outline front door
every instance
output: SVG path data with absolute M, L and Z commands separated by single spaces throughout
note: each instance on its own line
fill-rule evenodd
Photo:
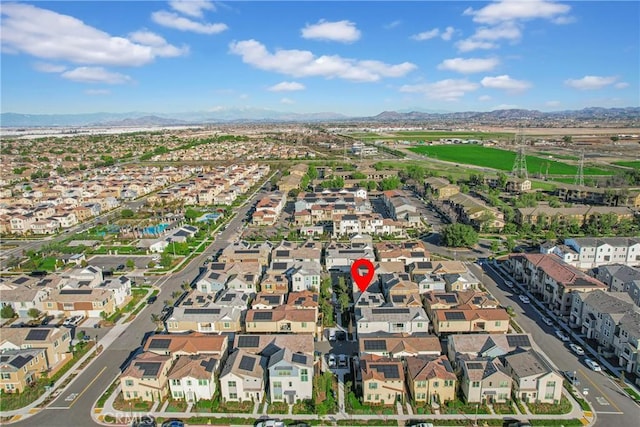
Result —
M 288 397 L 289 403 L 290 404 L 294 404 L 294 395 L 290 394 Z

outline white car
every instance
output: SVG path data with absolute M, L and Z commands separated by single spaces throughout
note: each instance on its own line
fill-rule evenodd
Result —
M 569 344 L 569 346 L 574 353 L 578 355 L 584 355 L 585 353 L 582 347 L 579 346 L 573 343 Z
M 526 296 L 524 295 L 520 295 L 519 298 L 523 303 L 528 304 L 530 303 L 530 299 Z
M 547 317 L 542 317 L 541 320 L 544 323 L 549 326 L 551 326 L 553 323 L 551 319 Z
M 334 354 L 329 354 L 327 359 L 329 367 L 332 368 L 336 367 L 336 358 Z
M 602 370 L 599 364 L 596 362 L 588 358 L 586 358 L 585 357 L 584 362 L 588 367 L 594 371 L 598 372 L 602 371 Z
M 554 332 L 555 334 L 561 341 L 566 342 L 570 341 L 570 338 L 564 332 L 559 329 L 556 329 Z
M 505 285 L 510 288 L 513 288 L 514 286 L 513 282 L 507 280 L 506 282 L 505 280 Z

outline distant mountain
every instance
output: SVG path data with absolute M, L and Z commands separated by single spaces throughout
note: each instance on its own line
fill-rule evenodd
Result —
M 432 112 L 428 110 L 418 111 L 385 111 L 373 117 L 351 117 L 333 112 L 303 113 L 285 112 L 256 108 L 225 108 L 221 107 L 210 111 L 203 111 L 163 114 L 139 112 L 118 113 L 56 114 L 49 115 L 35 114 L 1 113 L 0 118 L 0 127 L 67 127 L 100 126 L 123 127 L 189 125 L 237 122 L 245 123 L 256 122 L 307 122 L 358 121 L 388 122 L 419 121 L 439 123 L 464 121 L 468 122 L 502 124 L 509 122 L 513 125 L 533 121 L 539 122 L 564 120 L 573 121 L 615 120 L 624 121 L 637 125 L 640 121 L 640 107 L 614 108 L 593 107 L 576 110 L 549 112 L 521 109 L 507 109 L 484 112 L 471 111 L 465 112 Z

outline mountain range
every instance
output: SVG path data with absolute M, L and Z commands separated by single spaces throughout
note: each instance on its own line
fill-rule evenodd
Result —
M 319 122 L 342 121 L 394 122 L 403 121 L 430 121 L 437 122 L 462 120 L 487 123 L 509 121 L 524 121 L 567 120 L 584 121 L 605 120 L 628 121 L 630 125 L 637 125 L 640 120 L 640 107 L 610 108 L 591 107 L 578 110 L 570 110 L 550 112 L 542 112 L 537 110 L 515 109 L 498 110 L 487 112 L 449 112 L 416 108 L 411 110 L 385 111 L 373 117 L 352 117 L 332 112 L 310 113 L 297 113 L 255 108 L 218 108 L 211 111 L 190 112 L 166 114 L 139 112 L 116 113 L 60 114 L 36 114 L 2 113 L 0 117 L 0 127 L 113 127 L 169 126 L 240 122 Z

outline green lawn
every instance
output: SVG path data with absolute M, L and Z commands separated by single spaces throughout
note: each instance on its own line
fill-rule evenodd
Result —
M 491 132 L 487 133 L 479 132 L 458 132 L 436 131 L 401 131 L 383 135 L 372 133 L 351 133 L 346 135 L 357 139 L 390 140 L 404 140 L 421 141 L 426 140 L 430 141 L 435 140 L 451 138 L 480 140 L 503 139 L 513 139 L 515 134 L 506 132 Z
M 491 168 L 504 171 L 511 171 L 516 157 L 516 152 L 512 151 L 489 147 L 485 147 L 477 145 L 438 145 L 436 146 L 424 146 L 408 148 L 412 151 L 433 158 L 440 160 Z M 577 166 L 567 164 L 549 159 L 544 159 L 536 156 L 526 155 L 528 173 L 547 173 L 547 165 L 549 175 L 575 175 L 577 171 Z M 591 167 L 584 167 L 584 175 L 609 175 L 613 172 L 602 169 Z
M 551 183 L 538 181 L 531 181 L 532 187 L 532 189 L 540 189 L 546 191 L 553 191 L 556 189 L 556 185 L 555 185 Z
M 614 162 L 612 163 L 616 165 L 623 166 L 638 169 L 640 169 L 640 161 L 620 161 L 616 162 Z

